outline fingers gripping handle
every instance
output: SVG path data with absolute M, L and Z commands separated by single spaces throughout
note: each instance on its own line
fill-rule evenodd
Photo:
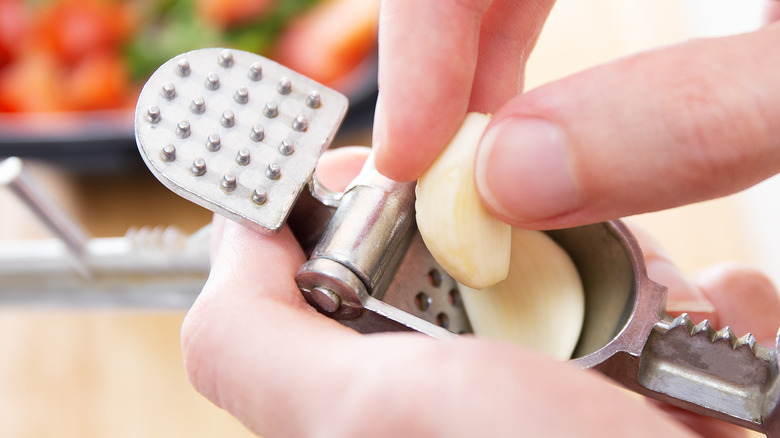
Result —
M 778 369 L 778 342 L 772 350 L 758 344 L 751 333 L 738 338 L 728 326 L 716 331 L 707 320 L 694 325 L 686 313 L 669 322 L 660 322 L 654 327 L 640 357 L 638 381 L 646 393 L 653 398 L 686 408 L 692 411 L 734 423 L 766 434 L 770 437 L 780 437 L 780 373 Z

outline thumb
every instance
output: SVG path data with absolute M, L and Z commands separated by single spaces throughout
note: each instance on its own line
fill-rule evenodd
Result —
M 773 49 L 780 40 L 780 22 L 757 32 L 725 38 L 700 40 L 623 59 L 570 77 L 514 98 L 496 114 L 480 145 L 475 172 L 477 186 L 488 209 L 513 225 L 539 229 L 572 226 L 672 207 L 729 194 L 759 182 L 780 170 L 780 81 L 775 80 L 780 67 L 780 51 Z

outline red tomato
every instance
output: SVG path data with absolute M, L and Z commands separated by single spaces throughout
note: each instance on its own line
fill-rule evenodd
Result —
M 65 109 L 59 97 L 57 72 L 58 68 L 56 60 L 49 54 L 37 52 L 29 52 L 26 56 L 20 57 L 0 71 L 0 112 L 43 112 L 60 111 Z
M 22 0 L 0 0 L 0 67 L 2 67 L 16 58 L 29 31 L 30 25 L 30 16 Z
M 276 0 L 196 0 L 196 9 L 199 16 L 205 20 L 214 24 L 223 29 L 240 24 L 250 22 L 263 15 L 274 4 Z
M 62 88 L 60 93 L 68 110 L 84 111 L 110 109 L 128 107 L 131 90 L 126 66 L 118 54 L 112 52 L 96 53 L 85 58 L 62 76 L 60 84 Z
M 131 32 L 133 19 L 128 16 L 130 9 L 125 3 L 100 0 L 62 0 L 55 2 L 40 14 L 38 25 L 38 34 L 42 48 L 56 54 L 66 63 L 75 63 L 92 54 L 116 49 L 119 45 Z
M 333 0 L 319 5 L 306 14 L 295 20 L 282 35 L 277 46 L 276 59 L 282 64 L 324 84 L 329 84 L 348 73 L 357 66 L 374 47 L 376 40 L 379 6 L 379 0 Z

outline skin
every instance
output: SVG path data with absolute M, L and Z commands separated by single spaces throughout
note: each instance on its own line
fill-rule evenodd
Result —
M 553 2 L 547 1 L 489 0 L 385 0 L 382 6 L 380 24 L 380 99 L 374 140 L 378 170 L 397 180 L 413 180 L 430 165 L 469 110 L 495 112 L 493 128 L 525 121 L 554 133 L 559 147 L 558 161 L 539 154 L 540 163 L 555 171 L 556 181 L 535 181 L 540 175 L 494 164 L 508 160 L 495 149 L 480 155 L 475 171 L 484 202 L 493 212 L 512 224 L 541 228 L 576 225 L 705 199 L 737 191 L 780 170 L 780 122 L 780 84 L 774 79 L 780 59 L 775 47 L 780 31 L 775 24 L 748 35 L 697 41 L 616 61 L 521 95 L 523 66 Z M 189 379 L 197 390 L 262 436 L 604 436 L 606 426 L 611 436 L 728 437 L 745 436 L 741 429 L 648 401 L 621 390 L 595 372 L 583 371 L 512 345 L 469 337 L 440 341 L 409 334 L 359 335 L 312 310 L 298 291 L 292 279 L 305 258 L 288 229 L 273 237 L 264 237 L 218 217 L 214 221 L 211 276 L 182 327 L 182 348 Z M 764 345 L 772 345 L 780 314 L 780 300 L 772 284 L 761 274 L 744 266 L 722 265 L 686 280 L 650 238 L 640 234 L 650 278 L 669 286 L 668 306 L 676 311 L 690 310 L 696 319 L 709 318 L 717 328 L 726 320 L 737 333 L 752 332 Z M 361 155 L 353 150 L 324 157 L 317 171 L 337 190 Z M 564 208 L 524 193 L 502 193 L 497 186 L 546 185 L 563 192 Z M 631 155 L 620 149 L 630 143 Z
M 521 94 L 524 65 L 552 2 L 538 1 L 460 0 L 420 2 L 412 0 L 385 0 L 380 21 L 380 92 L 374 139 L 378 170 L 392 179 L 415 180 L 439 154 L 468 111 L 492 112 L 494 116 L 481 144 L 474 173 L 484 204 L 501 219 L 520 227 L 542 229 L 574 226 L 710 199 L 743 189 L 780 171 L 780 84 L 775 77 L 780 65 L 780 52 L 774 49 L 780 39 L 780 24 L 772 23 L 779 15 L 776 3 L 767 8 L 768 25 L 757 31 L 735 36 L 697 40 L 626 57 Z M 539 127 L 558 138 L 555 148 L 540 139 L 543 135 L 526 130 L 519 134 L 515 127 Z M 431 17 L 442 15 L 450 19 L 443 27 L 430 25 Z M 500 152 L 487 147 L 487 139 L 505 143 Z

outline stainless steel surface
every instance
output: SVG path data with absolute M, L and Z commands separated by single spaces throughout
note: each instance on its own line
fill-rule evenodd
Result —
M 342 95 L 265 58 L 247 52 L 212 48 L 192 51 L 168 61 L 153 74 L 141 92 L 137 105 L 135 125 L 137 142 L 143 158 L 156 177 L 173 191 L 188 199 L 266 234 L 273 234 L 280 230 L 300 193 L 309 180 L 319 156 L 327 147 L 346 113 L 347 99 Z M 221 182 L 228 173 L 235 175 L 236 186 L 226 197 Z M 175 148 L 175 157 L 165 151 L 169 144 Z M 258 190 L 265 196 L 252 196 Z
M 64 244 L 70 264 L 82 277 L 87 278 L 90 274 L 84 260 L 88 235 L 86 230 L 40 188 L 25 170 L 22 160 L 16 157 L 11 157 L 0 162 L 0 187 L 7 187 L 34 212 L 39 220 Z
M 374 295 L 387 288 L 412 236 L 414 225 L 414 183 L 398 183 L 385 178 L 375 170 L 369 160 L 361 174 L 351 185 L 342 197 L 338 208 L 314 250 L 311 259 L 328 259 L 343 264 L 358 276 L 365 285 L 369 294 Z
M 0 242 L 0 304 L 7 306 L 124 307 L 163 309 L 188 309 L 195 300 L 208 276 L 209 266 L 208 254 L 210 235 L 209 227 L 189 236 L 173 228 L 144 228 L 131 230 L 123 237 L 87 239 L 81 260 L 91 275 L 87 278 L 79 275 L 69 263 L 65 246 L 60 239 L 9 241 Z
M 209 227 L 189 236 L 172 227 L 130 229 L 124 237 L 102 238 L 90 238 L 86 230 L 63 209 L 56 204 L 26 171 L 21 159 L 9 158 L 0 163 L 0 186 L 6 186 L 53 232 L 55 239 L 0 241 L 0 304 L 8 306 L 58 306 L 91 307 L 98 306 L 185 309 L 193 303 L 208 275 L 209 265 L 208 254 L 210 235 Z
M 777 415 L 778 389 L 777 347 L 772 350 L 758 344 L 750 333 L 738 338 L 728 326 L 716 331 L 706 320 L 695 325 L 686 314 L 671 321 L 663 321 L 655 326 L 640 356 L 638 381 L 644 388 L 657 394 L 655 398 L 674 403 L 678 401 L 680 405 L 690 410 L 723 419 L 776 436 L 780 433 Z
M 630 389 L 642 394 L 694 412 L 720 419 L 776 437 L 780 436 L 777 407 L 780 397 L 778 386 L 778 347 L 771 349 L 761 346 L 748 334 L 738 339 L 728 327 L 717 331 L 706 321 L 695 326 L 685 314 L 673 320 L 664 309 L 666 288 L 651 281 L 647 276 L 641 252 L 629 230 L 620 221 L 548 232 L 570 254 L 582 276 L 586 295 L 586 317 L 579 343 L 572 359 L 580 367 L 599 370 Z

